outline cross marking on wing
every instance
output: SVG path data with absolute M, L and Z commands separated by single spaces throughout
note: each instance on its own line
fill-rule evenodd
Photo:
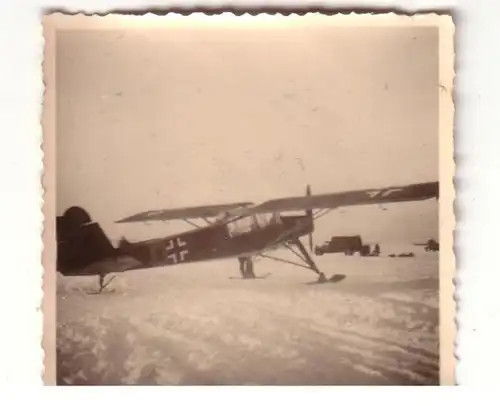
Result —
M 405 189 L 401 188 L 388 188 L 390 189 L 381 190 L 367 191 L 366 193 L 372 198 L 374 198 L 378 196 L 386 197 L 390 195 L 395 192 L 403 191 Z

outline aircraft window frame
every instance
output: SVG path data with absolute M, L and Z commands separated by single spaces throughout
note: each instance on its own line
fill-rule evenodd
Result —
M 251 232 L 256 229 L 256 225 L 255 220 L 252 216 L 247 216 L 249 217 L 245 217 L 237 219 L 228 223 L 227 227 L 229 234 L 233 236 L 238 235 L 246 234 Z
M 282 222 L 281 217 L 279 212 L 272 212 L 271 215 L 271 224 L 282 224 Z
M 255 215 L 257 224 L 261 227 L 267 227 L 271 225 L 281 223 L 279 214 L 275 212 L 271 212 L 273 213 L 258 213 Z
M 268 214 L 266 213 L 258 213 L 253 216 L 254 217 L 254 221 L 257 227 L 260 228 L 264 228 L 268 226 L 271 222 L 271 217 L 269 216 L 265 216 Z
M 228 223 L 227 226 L 228 233 L 232 236 L 242 235 L 268 227 L 272 225 L 281 223 L 281 219 L 278 213 L 260 213 L 252 215 L 243 217 Z

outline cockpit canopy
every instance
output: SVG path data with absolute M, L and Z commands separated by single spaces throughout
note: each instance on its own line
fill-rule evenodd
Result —
M 241 234 L 253 231 L 270 226 L 276 224 L 281 224 L 281 218 L 279 213 L 260 213 L 247 216 L 243 217 L 232 221 L 227 224 L 228 230 L 231 235 Z M 229 213 L 223 214 L 219 220 L 225 220 L 232 217 Z

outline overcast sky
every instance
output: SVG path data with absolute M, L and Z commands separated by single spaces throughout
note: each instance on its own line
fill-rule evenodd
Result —
M 271 198 L 304 194 L 307 182 L 315 193 L 438 180 L 438 30 L 429 28 L 360 28 L 315 26 L 289 27 L 247 27 L 231 29 L 216 26 L 209 28 L 180 27 L 158 30 L 59 31 L 57 35 L 57 210 L 59 215 L 72 205 L 82 205 L 103 225 L 114 240 L 121 234 L 137 238 L 146 236 L 149 229 L 111 224 L 114 220 L 145 210 L 182 206 L 248 200 L 257 202 Z M 333 212 L 318 224 L 320 239 L 332 234 L 359 233 L 373 239 L 425 239 L 437 236 L 437 205 L 436 201 L 393 205 L 385 212 L 376 207 Z M 168 233 L 172 228 L 162 226 L 153 233 Z

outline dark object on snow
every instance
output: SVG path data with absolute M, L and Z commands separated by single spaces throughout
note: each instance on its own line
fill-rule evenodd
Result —
M 352 255 L 356 252 L 365 252 L 367 246 L 363 246 L 361 237 L 359 235 L 355 236 L 339 236 L 333 237 L 328 241 L 321 245 L 315 247 L 315 255 L 322 255 L 326 253 L 343 253 L 346 255 Z M 368 250 L 369 252 L 369 245 Z

